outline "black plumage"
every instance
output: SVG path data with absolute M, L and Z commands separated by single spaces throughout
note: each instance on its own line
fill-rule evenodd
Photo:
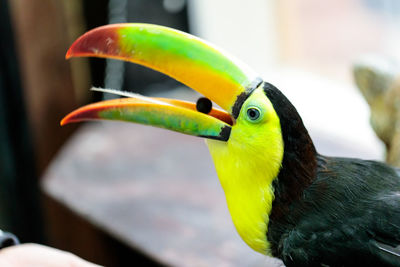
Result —
M 280 91 L 266 82 L 264 90 L 280 118 L 285 149 L 282 165 L 278 178 L 273 182 L 275 198 L 270 216 L 267 236 L 273 256 L 281 258 L 287 266 L 400 266 L 400 251 L 397 247 L 400 243 L 400 178 L 397 170 L 383 163 L 358 159 L 327 157 L 318 154 L 306 129 L 295 108 Z

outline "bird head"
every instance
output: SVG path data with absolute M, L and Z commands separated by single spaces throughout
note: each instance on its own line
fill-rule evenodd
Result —
M 194 103 L 172 99 L 147 97 L 130 93 L 118 93 L 129 97 L 119 99 L 109 100 L 87 105 L 70 113 L 61 121 L 61 125 L 87 120 L 118 120 L 139 123 L 163 128 L 182 133 L 205 138 L 215 165 L 218 176 L 225 193 L 229 210 L 236 229 L 244 241 L 253 249 L 268 255 L 270 245 L 267 240 L 268 223 L 274 197 L 273 181 L 277 179 L 284 162 L 284 144 L 290 130 L 283 130 L 281 123 L 292 119 L 282 117 L 295 115 L 290 127 L 296 129 L 298 123 L 302 124 L 297 112 L 278 90 L 270 84 L 265 82 L 249 67 L 220 49 L 192 35 L 165 27 L 153 25 L 131 23 L 108 25 L 91 30 L 76 40 L 67 52 L 66 58 L 77 57 L 97 57 L 118 59 L 133 62 L 153 69 L 168 75 L 200 93 L 205 97 Z M 212 108 L 210 100 L 223 109 Z M 278 107 L 283 102 L 284 108 Z M 297 117 L 301 122 L 296 123 Z

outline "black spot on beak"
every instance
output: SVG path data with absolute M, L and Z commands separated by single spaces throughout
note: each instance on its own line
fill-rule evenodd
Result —
M 208 98 L 202 97 L 197 100 L 196 107 L 197 111 L 201 112 L 202 113 L 208 114 L 212 109 L 212 103 Z

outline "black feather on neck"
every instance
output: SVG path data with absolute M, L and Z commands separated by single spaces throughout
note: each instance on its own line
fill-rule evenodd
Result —
M 290 204 L 294 201 L 300 199 L 303 192 L 312 182 L 315 178 L 317 166 L 317 153 L 307 130 L 304 125 L 300 116 L 295 108 L 285 96 L 275 87 L 268 83 L 264 83 L 264 91 L 266 95 L 271 102 L 280 120 L 282 134 L 284 145 L 284 153 L 281 170 L 277 178 L 273 182 L 275 196 L 270 217 L 270 223 L 276 220 L 279 221 L 290 212 Z

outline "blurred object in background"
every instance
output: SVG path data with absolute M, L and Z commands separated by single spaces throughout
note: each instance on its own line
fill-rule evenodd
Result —
M 42 1 L 16 0 L 9 1 L 12 13 L 12 18 L 16 39 L 22 79 L 21 78 L 29 122 L 32 129 L 32 136 L 35 149 L 36 162 L 39 173 L 42 172 L 57 150 L 71 133 L 73 128 L 65 130 L 58 126 L 60 118 L 65 112 L 78 105 L 74 88 L 74 84 L 69 64 L 65 62 L 64 55 L 73 34 L 74 26 L 78 22 L 79 10 L 72 8 L 73 1 L 69 4 L 74 14 L 73 23 L 67 23 L 63 1 L 46 0 Z M 86 87 L 90 84 L 86 75 L 75 79 L 77 87 L 79 82 L 84 83 Z M 70 31 L 67 25 L 71 25 L 72 29 Z M 81 82 L 82 78 L 87 80 Z
M 8 2 L 4 0 L 0 0 L 0 32 L 3 40 L 0 43 L 0 229 L 13 232 L 23 241 L 39 242 L 43 240 L 41 211 L 39 202 L 37 166 L 35 164 L 35 160 L 33 147 L 32 130 L 28 114 L 29 112 L 25 105 L 24 91 L 21 85 L 20 69 L 20 65 L 14 39 L 9 10 Z
M 328 3 L 316 0 L 303 1 L 299 0 L 284 0 L 279 2 L 278 24 L 280 39 L 281 56 L 284 63 L 301 68 L 307 69 L 314 72 L 347 82 L 352 82 L 351 72 L 349 68 L 359 55 L 370 53 L 399 57 L 400 38 L 398 32 L 399 26 L 400 2 L 396 0 L 346 0 L 332 1 Z
M 208 0 L 190 0 L 188 3 L 190 29 L 192 33 L 211 42 L 221 48 L 227 51 L 261 73 L 267 68 L 274 68 L 279 62 L 279 44 L 277 28 L 279 21 L 277 1 L 267 0 L 253 0 L 245 4 L 240 0 L 222 0 L 218 1 Z
M 385 58 L 381 56 L 365 56 L 356 63 L 353 70 L 355 81 L 358 87 L 367 101 L 371 109 L 370 122 L 372 127 L 377 135 L 384 143 L 386 147 L 386 161 L 390 164 L 394 166 L 400 167 L 400 78 L 400 64 L 392 58 Z
M 324 2 L 317 0 L 304 1 L 300 0 L 291 0 L 271 1 L 255 0 L 245 4 L 239 0 L 222 0 L 217 2 L 212 0 L 190 0 L 189 5 L 189 19 L 192 32 L 224 48 L 258 70 L 262 69 L 273 69 L 281 65 L 294 67 L 338 80 L 351 83 L 352 79 L 350 67 L 359 54 L 374 53 L 382 53 L 399 57 L 400 38 L 398 32 L 400 9 L 400 2 L 396 0 L 343 0 Z

